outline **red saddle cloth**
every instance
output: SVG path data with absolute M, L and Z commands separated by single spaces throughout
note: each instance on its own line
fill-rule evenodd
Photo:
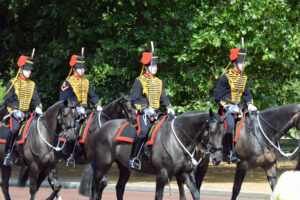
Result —
M 138 124 L 132 124 L 131 121 L 128 121 L 124 123 L 119 130 L 115 139 L 117 141 L 132 143 L 137 134 L 139 134 Z M 162 125 L 165 121 L 168 115 L 165 115 L 159 122 L 153 125 L 152 126 L 148 134 L 147 145 L 153 145 L 154 139 L 156 135 L 157 132 Z
M 78 136 L 77 141 L 80 143 L 85 143 L 85 142 L 87 135 L 88 130 L 91 122 L 91 120 L 94 114 L 94 112 L 93 112 L 87 117 L 87 121 L 86 119 L 85 122 L 81 125 Z M 61 142 L 65 142 L 66 139 L 62 137 L 59 138 L 59 139 Z
M 248 112 L 247 110 L 245 113 L 244 111 L 243 118 L 235 125 L 237 126 L 234 140 L 235 144 L 237 142 L 241 128 L 243 127 L 244 123 L 246 117 L 245 117 Z
M 16 140 L 18 144 L 24 144 L 26 140 L 27 136 L 28 133 L 32 124 L 33 117 L 33 113 L 31 113 L 30 116 L 30 118 L 22 124 L 17 137 L 17 140 Z M 0 143 L 6 143 L 6 139 L 9 133 L 9 126 L 2 122 L 1 121 L 0 128 Z

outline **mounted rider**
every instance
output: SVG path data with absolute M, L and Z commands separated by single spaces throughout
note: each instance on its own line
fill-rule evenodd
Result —
M 246 49 L 231 49 L 230 59 L 233 64 L 233 68 L 229 70 L 224 72 L 220 78 L 217 84 L 214 96 L 216 101 L 220 104 L 219 114 L 223 115 L 227 112 L 232 113 L 226 118 L 225 125 L 226 132 L 225 139 L 227 146 L 228 155 L 227 156 L 227 162 L 230 163 L 238 162 L 239 160 L 234 152 L 234 144 L 233 137 L 235 129 L 235 123 L 237 119 L 242 117 L 242 113 L 241 111 L 242 105 L 241 98 L 247 106 L 249 111 L 256 111 L 257 109 L 253 103 L 253 98 L 249 88 L 249 84 L 247 76 L 243 73 L 247 59 L 246 54 Z
M 5 153 L 5 157 L 2 165 L 8 166 L 12 165 L 11 157 L 11 153 L 14 145 L 15 140 L 18 134 L 20 127 L 26 116 L 29 112 L 31 104 L 35 108 L 35 112 L 40 115 L 42 115 L 42 106 L 35 82 L 29 79 L 31 75 L 31 71 L 33 70 L 34 60 L 32 57 L 23 56 L 20 56 L 17 64 L 19 68 L 19 70 L 15 78 L 13 78 L 7 83 L 5 96 L 4 101 L 5 106 L 6 106 L 10 116 L 9 121 L 9 133 L 6 140 Z
M 139 150 L 147 137 L 148 132 L 151 127 L 151 125 L 154 120 L 154 116 L 160 107 L 160 104 L 166 108 L 169 115 L 175 115 L 175 111 L 171 106 L 170 101 L 166 94 L 164 86 L 162 82 L 159 78 L 155 76 L 157 72 L 158 64 L 158 56 L 156 52 L 143 52 L 141 61 L 143 64 L 143 68 L 140 76 L 136 78 L 131 91 L 131 101 L 132 105 L 137 111 L 137 121 L 139 124 L 139 129 L 136 137 L 133 143 L 133 147 L 131 152 L 129 164 L 131 168 L 136 169 L 140 169 L 141 167 L 139 159 L 137 156 Z M 144 75 L 143 73 L 144 67 L 146 71 Z

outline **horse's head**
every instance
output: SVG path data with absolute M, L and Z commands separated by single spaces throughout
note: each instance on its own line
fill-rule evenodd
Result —
M 136 115 L 135 111 L 132 106 L 131 103 L 131 99 L 129 98 L 125 95 L 121 94 L 121 97 L 118 102 L 122 109 L 123 115 L 127 118 L 134 120 L 136 120 Z
M 225 134 L 225 129 L 223 124 L 224 120 L 227 116 L 226 113 L 224 117 L 222 117 L 218 115 L 213 113 L 211 109 L 210 109 L 209 113 L 209 117 L 207 122 L 208 128 L 206 133 L 205 131 L 205 136 L 207 139 L 209 146 L 209 151 L 211 159 L 211 161 L 213 165 L 217 165 L 221 162 L 223 158 L 222 149 L 222 141 Z
M 68 142 L 74 141 L 76 138 L 76 130 L 75 132 L 76 126 L 76 119 L 78 119 L 79 115 L 77 111 L 76 110 L 77 105 L 78 107 L 78 103 L 68 100 L 66 100 L 62 102 L 59 109 L 58 118 L 57 116 L 58 123 L 60 127 L 62 136 L 64 136 Z

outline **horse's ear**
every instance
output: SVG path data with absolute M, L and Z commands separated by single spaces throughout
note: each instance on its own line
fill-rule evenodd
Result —
M 209 110 L 209 115 L 212 119 L 213 115 L 213 112 L 211 108 Z
M 121 98 L 126 99 L 124 100 L 128 100 L 128 96 L 121 92 L 120 93 Z
M 64 106 L 68 106 L 69 103 L 68 100 L 64 100 L 63 104 Z

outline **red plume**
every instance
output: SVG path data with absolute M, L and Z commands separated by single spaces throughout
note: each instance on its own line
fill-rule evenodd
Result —
M 77 58 L 80 56 L 76 55 L 73 55 L 71 58 L 70 62 L 69 63 L 71 67 L 74 67 L 75 63 L 76 65 Z
M 240 49 L 238 48 L 236 49 L 231 49 L 231 51 L 230 56 L 229 56 L 231 61 L 233 61 L 237 59 L 238 58 L 238 54 Z
M 142 53 L 142 57 L 141 61 L 144 65 L 148 64 L 151 60 L 152 54 L 151 52 L 144 52 Z
M 27 56 L 23 56 L 23 55 L 19 57 L 17 64 L 20 68 L 21 67 L 25 65 L 26 61 L 28 58 Z

